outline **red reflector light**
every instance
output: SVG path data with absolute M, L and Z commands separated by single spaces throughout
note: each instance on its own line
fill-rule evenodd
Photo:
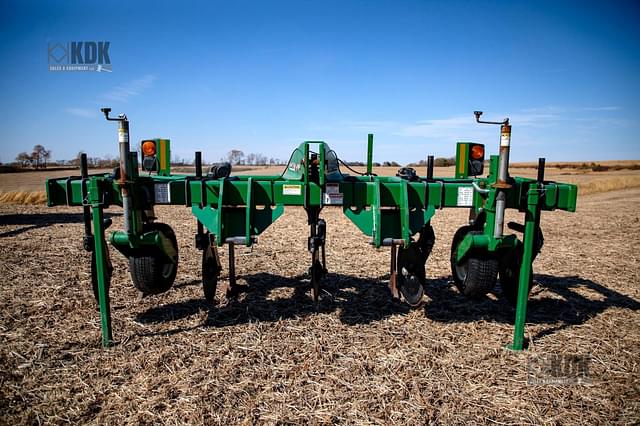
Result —
M 156 154 L 156 145 L 154 141 L 144 141 L 142 145 L 142 151 L 145 156 L 152 156 Z
M 478 160 L 484 157 L 484 146 L 482 145 L 473 145 L 471 148 L 471 158 L 475 160 Z

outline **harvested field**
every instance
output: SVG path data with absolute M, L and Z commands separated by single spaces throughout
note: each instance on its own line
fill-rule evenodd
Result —
M 180 271 L 172 291 L 138 301 L 122 256 L 112 251 L 115 270 L 111 288 L 116 347 L 103 351 L 99 345 L 99 316 L 90 290 L 87 254 L 82 250 L 80 209 L 0 204 L 0 403 L 2 424 L 64 423 L 219 423 L 335 423 L 396 424 L 494 422 L 505 424 L 576 423 L 636 423 L 640 417 L 640 269 L 637 248 L 640 244 L 640 188 L 579 197 L 578 213 L 553 212 L 542 214 L 546 245 L 534 265 L 536 276 L 527 324 L 531 348 L 519 354 L 502 349 L 511 340 L 514 310 L 492 296 L 476 303 L 463 298 L 452 285 L 448 263 L 449 247 L 454 231 L 465 222 L 466 210 L 438 211 L 433 222 L 438 240 L 427 266 L 429 293 L 423 308 L 413 310 L 390 299 L 387 289 L 389 249 L 376 251 L 338 209 L 327 208 L 322 213 L 328 224 L 327 262 L 330 270 L 317 312 L 314 308 L 304 275 L 308 264 L 304 210 L 291 209 L 263 235 L 252 251 L 238 249 L 237 273 L 246 290 L 234 301 L 226 301 L 219 285 L 218 306 L 210 308 L 203 302 L 199 279 L 200 253 L 193 246 L 194 221 L 187 208 L 158 207 L 160 219 L 175 226 L 180 247 Z M 542 354 L 589 355 L 590 385 L 527 385 L 527 361 Z M 112 209 L 115 230 L 123 225 L 118 209 Z

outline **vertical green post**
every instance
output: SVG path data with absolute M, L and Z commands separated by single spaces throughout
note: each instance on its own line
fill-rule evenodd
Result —
M 456 155 L 455 178 L 458 179 L 463 179 L 468 177 L 469 150 L 470 143 L 466 142 L 457 142 L 456 147 Z
M 309 150 L 310 152 L 309 146 L 309 142 L 305 142 L 304 145 L 304 176 L 304 196 L 303 205 L 306 210 L 310 205 L 310 188 L 309 181 L 310 165 Z
M 92 209 L 92 216 L 94 240 L 94 251 L 96 262 L 96 271 L 98 286 L 98 294 L 101 319 L 102 347 L 109 347 L 113 342 L 108 287 L 109 275 L 107 263 L 107 248 L 104 236 L 104 221 L 103 208 L 101 202 L 102 195 L 98 183 L 98 179 L 92 178 L 89 184 L 89 199 Z
M 324 143 L 320 143 L 319 146 L 319 183 L 324 189 L 325 179 L 325 163 L 326 151 L 325 153 L 326 144 Z
M 373 164 L 372 160 L 373 156 L 373 134 L 368 134 L 368 139 L 367 160 L 367 175 L 372 175 L 372 168 Z
M 372 183 L 366 185 L 374 185 L 373 198 L 371 203 L 372 225 L 372 234 L 374 241 L 375 248 L 379 248 L 382 244 L 381 226 L 382 226 L 381 199 L 381 184 L 380 180 L 375 179 Z
M 540 213 L 540 196 L 538 188 L 538 184 L 532 184 L 527 195 L 527 209 L 525 219 L 525 228 L 523 246 L 523 256 L 520 270 L 515 322 L 514 329 L 513 343 L 508 346 L 509 349 L 519 351 L 523 349 L 524 343 L 524 332 L 529 292 L 529 283 L 532 272 L 533 250 L 537 232 L 538 217 Z
M 253 195 L 252 191 L 253 189 L 253 178 L 249 177 L 247 180 L 247 186 L 245 216 L 245 246 L 250 247 L 252 243 L 251 238 L 252 213 L 254 208 Z M 202 184 L 205 185 L 204 181 Z
M 158 175 L 163 176 L 171 176 L 170 139 L 156 139 L 157 152 L 157 156 L 159 165 L 158 170 Z
M 223 228 L 225 217 L 224 212 L 225 190 L 225 186 L 228 180 L 224 178 L 219 178 L 218 206 L 217 207 L 217 220 L 215 223 L 216 226 L 214 232 L 218 245 L 218 246 L 222 246 L 225 242 L 226 236 L 222 233 L 227 230 Z
M 408 181 L 403 179 L 402 179 L 400 183 L 399 211 L 400 217 L 401 237 L 404 241 L 404 247 L 408 248 L 411 241 L 410 218 L 409 216 L 410 212 L 408 196 Z
M 130 205 L 131 225 L 131 234 L 138 235 L 142 232 L 142 215 L 144 214 L 133 197 Z M 128 160 L 131 172 L 128 176 L 128 181 L 132 182 L 136 181 L 139 176 L 139 172 L 138 161 L 136 152 L 130 152 Z M 127 183 L 129 190 L 133 194 L 133 184 Z
M 309 142 L 305 142 L 304 147 L 303 154 L 304 152 L 304 158 L 303 162 L 304 166 L 304 181 L 305 185 L 307 185 L 309 181 L 309 171 L 310 167 L 309 160 Z

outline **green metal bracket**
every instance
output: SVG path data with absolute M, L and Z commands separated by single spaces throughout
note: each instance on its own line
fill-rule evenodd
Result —
M 519 244 L 517 237 L 515 234 L 506 235 L 498 239 L 492 237 L 492 234 L 487 234 L 485 230 L 484 232 L 472 233 L 467 234 L 460 243 L 457 251 L 456 260 L 458 263 L 471 251 L 479 249 L 492 253 L 496 252 L 500 250 L 514 248 Z
M 382 245 L 382 220 L 381 197 L 381 181 L 377 180 L 373 184 L 374 192 L 373 199 L 371 205 L 371 211 L 373 223 L 372 224 L 372 234 L 376 249 Z
M 460 179 L 467 178 L 468 176 L 469 150 L 470 142 L 458 142 L 456 145 L 456 157 L 455 178 Z
M 410 215 L 408 196 L 408 180 L 401 180 L 400 185 L 399 213 L 400 219 L 401 238 L 404 240 L 404 247 L 408 247 L 411 241 L 411 237 L 412 233 L 409 226 L 410 222 L 409 213 Z
M 194 201 L 191 208 L 193 214 L 208 230 L 216 236 L 217 245 L 221 246 L 226 242 L 227 238 L 236 237 L 244 238 L 246 246 L 251 246 L 253 242 L 253 237 L 260 234 L 280 217 L 284 211 L 284 205 L 280 204 L 273 205 L 271 202 L 262 204 L 266 196 L 270 201 L 274 198 L 273 193 L 274 187 L 270 182 L 267 186 L 251 177 L 245 181 L 237 182 L 221 179 L 214 181 L 217 185 L 217 201 L 213 204 L 206 203 L 203 208 L 199 202 Z M 228 200 L 231 196 L 238 197 L 238 201 L 242 200 L 242 205 L 236 205 Z M 259 194 L 269 187 L 268 194 Z
M 171 176 L 170 139 L 156 139 L 157 143 L 158 161 L 158 175 L 163 176 Z
M 527 196 L 527 211 L 525 217 L 525 228 L 523 246 L 523 257 L 521 263 L 514 330 L 513 343 L 506 348 L 517 351 L 523 350 L 524 346 L 524 333 L 529 291 L 529 284 L 532 271 L 533 252 L 535 237 L 539 225 L 540 205 L 540 188 L 533 186 L 529 190 Z
M 162 233 L 154 230 L 137 234 L 127 234 L 126 232 L 118 231 L 113 232 L 110 237 L 110 243 L 127 258 L 133 256 L 140 255 L 146 253 L 150 250 L 155 250 L 161 253 L 169 261 L 174 262 L 175 256 L 175 250 L 170 240 Z
M 373 164 L 373 134 L 368 134 L 367 156 L 367 175 L 371 176 L 373 172 L 373 168 L 372 170 Z
M 110 278 L 108 268 L 108 250 L 104 236 L 103 194 L 101 190 L 100 179 L 95 177 L 89 180 L 87 187 L 87 192 L 88 202 L 91 206 L 94 241 L 94 253 L 96 261 L 96 271 L 98 287 L 98 294 L 101 322 L 102 346 L 107 347 L 111 346 L 113 342 L 110 307 L 110 300 L 108 292 L 108 282 Z
M 249 178 L 247 182 L 246 204 L 245 209 L 245 246 L 250 247 L 252 243 L 251 240 L 251 233 L 252 229 L 251 225 L 252 223 L 253 201 L 252 196 L 253 178 Z

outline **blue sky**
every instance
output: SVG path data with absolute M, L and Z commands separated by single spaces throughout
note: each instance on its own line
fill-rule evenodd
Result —
M 233 148 L 285 159 L 302 140 L 325 140 L 345 160 L 365 160 L 367 132 L 375 133 L 375 161 L 414 162 L 429 155 L 453 156 L 455 140 L 473 140 L 487 143 L 489 152 L 497 152 L 498 128 L 474 124 L 473 110 L 484 110 L 486 119 L 510 117 L 513 125 L 512 159 L 525 162 L 545 155 L 549 161 L 624 159 L 640 159 L 640 3 L 636 1 L 503 1 L 394 1 L 161 2 L 61 2 L 2 1 L 0 8 L 1 119 L 0 162 L 12 161 L 17 153 L 40 143 L 52 150 L 54 159 L 72 158 L 82 149 L 92 156 L 117 156 L 116 126 L 103 120 L 98 109 L 105 105 L 130 116 L 133 142 L 148 137 L 170 137 L 175 155 L 192 159 L 194 150 L 202 150 L 206 161 L 216 161 Z M 113 72 L 50 72 L 47 68 L 47 43 L 108 40 Z

